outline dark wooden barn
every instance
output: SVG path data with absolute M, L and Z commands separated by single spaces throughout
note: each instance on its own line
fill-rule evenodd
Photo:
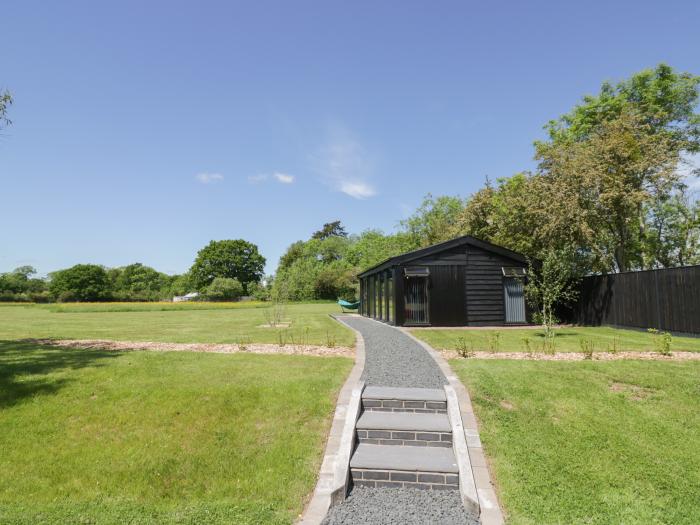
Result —
M 397 326 L 475 326 L 525 324 L 527 320 L 524 293 L 524 281 L 527 263 L 523 255 L 469 236 L 464 236 L 452 240 L 390 258 L 360 274 L 360 314 Z

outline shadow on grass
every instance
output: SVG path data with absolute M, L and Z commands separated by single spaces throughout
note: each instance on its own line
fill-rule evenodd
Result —
M 58 377 L 52 374 L 58 371 L 79 369 L 90 366 L 103 366 L 105 360 L 119 358 L 122 354 L 115 352 L 59 348 L 23 341 L 0 340 L 0 408 L 6 408 L 17 404 L 28 398 L 40 395 L 49 395 L 55 393 L 67 384 L 70 380 L 63 377 Z

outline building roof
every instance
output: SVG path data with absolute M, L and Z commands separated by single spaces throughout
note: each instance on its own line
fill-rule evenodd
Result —
M 399 264 L 403 264 L 427 256 L 461 246 L 470 245 L 514 260 L 523 263 L 527 263 L 527 259 L 522 255 L 516 252 L 470 236 L 462 236 L 457 238 L 415 250 L 396 256 L 387 259 L 361 272 L 358 276 L 361 277 L 386 269 Z

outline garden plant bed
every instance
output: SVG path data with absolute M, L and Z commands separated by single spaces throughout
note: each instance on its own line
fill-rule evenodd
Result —
M 435 329 L 429 328 L 416 328 L 410 329 L 411 334 L 439 350 L 456 350 L 464 346 L 475 352 L 504 353 L 543 353 L 543 346 L 545 342 L 544 332 L 541 326 L 535 327 L 472 327 L 468 329 L 456 328 Z M 561 326 L 554 329 L 553 347 L 554 353 L 582 353 L 581 343 L 588 344 L 594 354 L 615 351 L 619 354 L 627 352 L 657 352 L 655 336 L 644 330 L 602 327 Z M 673 353 L 688 352 L 700 352 L 700 337 L 674 335 L 671 340 L 670 349 Z
M 174 351 L 216 353 L 224 354 L 241 353 L 264 354 L 297 355 L 323 357 L 354 357 L 354 349 L 346 347 L 328 347 L 312 345 L 282 345 L 256 343 L 244 344 L 184 343 L 172 343 L 145 341 L 84 340 L 64 339 L 26 339 L 21 342 L 57 347 L 96 350 L 125 351 L 135 351 L 140 350 L 166 352 Z
M 511 352 L 494 352 L 476 351 L 467 358 L 462 358 L 455 350 L 440 350 L 441 355 L 447 360 L 457 359 L 515 360 L 556 361 L 582 361 L 586 360 L 601 361 L 635 360 L 658 361 L 677 361 L 700 360 L 700 352 L 673 352 L 669 355 L 650 352 L 638 352 L 626 351 L 614 353 L 608 352 L 594 352 L 589 359 L 586 354 L 578 352 L 559 352 L 552 354 L 543 353 Z

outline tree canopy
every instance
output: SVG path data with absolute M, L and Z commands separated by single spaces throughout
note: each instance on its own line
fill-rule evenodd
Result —
M 348 235 L 345 229 L 342 225 L 340 220 L 324 224 L 322 228 L 312 234 L 312 239 L 324 239 L 332 236 L 345 237 Z
M 201 291 L 212 283 L 215 278 L 220 277 L 236 279 L 247 289 L 247 284 L 261 281 L 265 264 L 265 258 L 260 254 L 256 245 L 242 239 L 232 240 L 212 241 L 198 252 L 197 256 L 189 272 L 191 281 L 194 287 Z
M 103 301 L 111 298 L 111 287 L 107 273 L 104 267 L 92 264 L 79 264 L 70 268 L 50 274 L 49 290 L 58 301 Z

